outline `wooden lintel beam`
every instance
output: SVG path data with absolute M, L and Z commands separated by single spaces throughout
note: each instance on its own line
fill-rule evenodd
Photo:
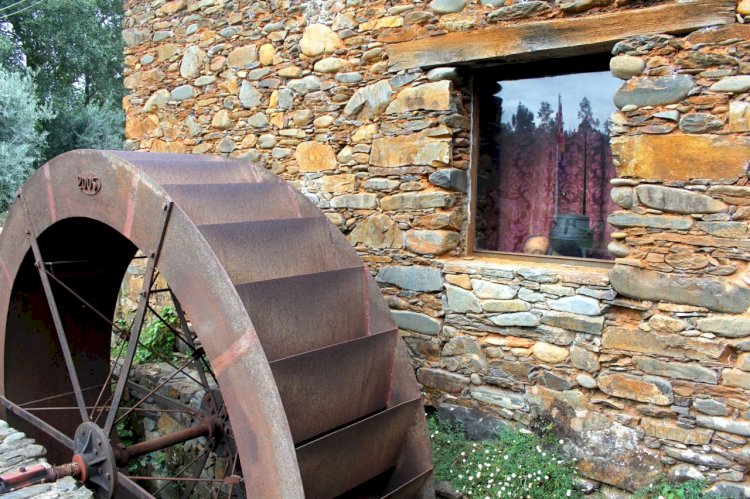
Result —
M 396 71 L 411 68 L 461 64 L 493 59 L 514 62 L 592 53 L 608 49 L 618 41 L 630 36 L 660 33 L 681 33 L 708 26 L 735 23 L 735 0 L 697 0 L 675 2 L 637 9 L 626 9 L 607 13 L 574 18 L 564 18 L 499 25 L 486 29 L 468 32 L 458 32 L 394 44 L 388 47 L 391 71 Z

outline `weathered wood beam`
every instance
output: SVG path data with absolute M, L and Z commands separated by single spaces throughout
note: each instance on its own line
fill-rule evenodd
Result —
M 658 33 L 681 33 L 708 26 L 735 23 L 735 0 L 698 0 L 692 1 L 672 2 L 651 7 L 624 10 L 575 18 L 564 18 L 494 26 L 486 29 L 469 32 L 457 32 L 395 44 L 388 47 L 391 71 L 396 71 L 409 68 L 459 64 L 494 59 L 509 62 L 517 62 L 600 52 L 609 49 L 618 41 L 630 36 Z

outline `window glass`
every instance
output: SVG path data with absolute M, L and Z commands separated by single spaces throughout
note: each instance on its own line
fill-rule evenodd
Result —
M 601 66 L 605 59 L 587 58 L 585 64 L 573 58 L 567 66 L 563 60 L 548 65 L 536 64 L 478 72 L 475 79 L 479 124 L 479 152 L 477 177 L 476 248 L 480 250 L 601 259 L 611 259 L 606 249 L 612 230 L 605 220 L 615 207 L 610 198 L 610 181 L 615 175 L 609 142 L 608 118 L 615 109 L 612 98 L 622 83 Z

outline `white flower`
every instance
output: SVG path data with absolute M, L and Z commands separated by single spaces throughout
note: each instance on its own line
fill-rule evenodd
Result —
M 564 444 L 564 440 L 562 439 L 560 439 L 559 442 L 560 445 L 563 445 Z
M 570 497 L 572 493 L 572 491 L 571 490 L 567 490 L 566 493 L 566 497 Z
M 508 455 L 504 455 L 503 459 L 506 460 L 510 459 L 509 458 L 509 457 Z

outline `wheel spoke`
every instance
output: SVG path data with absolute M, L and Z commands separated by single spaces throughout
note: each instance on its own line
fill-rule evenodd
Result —
M 175 477 L 179 477 L 183 473 L 200 459 L 202 458 L 200 469 L 197 475 L 199 476 L 203 469 L 213 447 L 213 445 L 206 447 L 189 462 L 186 464 L 175 473 Z M 185 491 L 180 497 L 188 497 L 194 488 L 196 484 L 195 482 L 189 482 Z M 153 495 L 156 496 L 165 488 L 170 484 L 167 482 L 154 492 Z
M 19 404 L 18 403 L 19 407 L 26 408 L 30 405 L 48 401 L 58 398 L 66 397 L 74 394 L 73 391 L 63 393 L 26 402 Z M 96 385 L 81 389 L 83 393 L 84 392 L 100 388 L 100 385 Z
M 85 408 L 85 403 L 77 373 L 60 315 L 57 305 L 45 267 L 45 266 L 34 230 L 31 227 L 27 232 L 34 258 L 50 310 L 60 346 L 65 362 L 67 370 L 83 423 L 89 420 L 88 414 Z M 29 212 L 24 199 L 24 205 L 27 217 L 30 223 L 32 219 Z
M 235 476 L 234 474 L 236 471 L 239 459 L 239 453 L 235 453 L 235 455 L 232 463 L 231 472 L 230 476 Z M 234 483 L 230 483 L 230 486 L 227 495 L 228 499 L 231 499 L 232 494 L 234 485 Z M 226 473 L 225 476 L 227 476 Z
M 174 378 L 178 374 L 182 372 L 193 361 L 192 356 L 184 363 L 178 369 L 162 380 L 143 397 L 132 406 L 128 407 L 125 413 L 115 420 L 112 411 L 108 416 L 108 423 L 111 418 L 115 425 L 120 422 L 131 413 L 134 409 L 138 407 L 143 403 L 147 401 L 147 399 Z M 124 378 L 122 376 L 118 380 L 118 386 Z
M 117 413 L 136 351 L 150 296 L 150 291 L 155 277 L 156 269 L 173 203 L 169 202 L 164 207 L 161 228 L 155 250 L 150 254 L 146 270 L 144 274 L 141 295 L 131 331 L 126 355 L 121 368 L 119 377 L 112 403 L 112 407 L 107 417 L 104 427 L 105 434 L 109 435 L 114 425 Z
M 27 410 L 15 404 L 4 397 L 0 396 L 0 405 L 13 414 L 34 426 L 54 439 L 59 443 L 71 450 L 74 450 L 74 443 L 72 439 L 51 425 L 42 420 Z
M 190 332 L 186 317 L 179 301 L 175 295 L 170 290 L 170 293 L 180 325 L 181 329 L 185 332 L 185 336 L 189 342 L 192 349 L 196 351 L 195 343 Z M 202 359 L 199 358 L 195 360 L 195 367 L 198 373 L 202 383 L 206 390 L 207 394 L 209 394 L 208 401 L 211 408 L 218 415 L 219 410 L 213 396 L 210 395 L 210 389 L 208 380 L 203 366 Z M 209 365 L 209 371 L 218 386 L 218 383 L 214 374 L 211 370 Z

